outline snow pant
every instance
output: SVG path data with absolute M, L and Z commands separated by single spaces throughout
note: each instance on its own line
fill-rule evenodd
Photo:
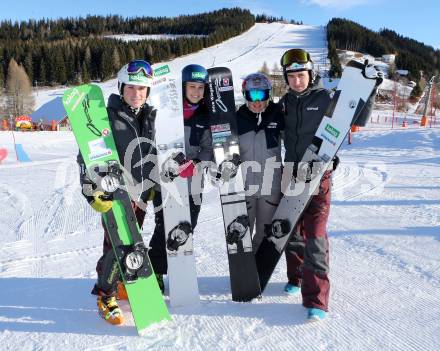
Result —
M 270 195 L 255 195 L 246 197 L 247 210 L 250 223 L 250 232 L 254 233 L 252 239 L 253 251 L 256 252 L 262 241 L 265 235 L 265 225 L 271 225 L 273 215 L 280 201 L 282 195 L 279 191 L 278 193 Z M 253 232 L 255 227 L 255 233 Z
M 104 230 L 103 253 L 97 263 L 96 269 L 98 277 L 97 282 L 92 290 L 92 294 L 99 295 L 115 295 L 117 287 L 117 282 L 121 280 L 120 273 L 111 242 L 110 237 L 103 220 L 102 221 L 102 225 Z M 139 227 L 142 227 L 146 212 L 133 203 L 132 204 Z
M 313 196 L 309 204 L 295 228 L 286 248 L 285 253 L 287 265 L 287 275 L 289 283 L 297 286 L 301 286 L 301 292 L 304 306 L 308 308 L 318 308 L 328 312 L 328 305 L 330 286 L 328 275 L 329 271 L 329 246 L 327 232 L 327 225 L 330 207 L 331 189 L 331 170 L 325 173 L 320 185 L 319 193 Z
M 163 211 L 161 210 L 155 212 L 155 229 L 149 244 L 150 248 L 149 253 L 150 260 L 154 271 L 157 274 L 167 274 L 167 265 L 166 242 L 166 236 L 163 215 Z M 200 211 L 202 205 L 194 203 L 194 198 L 190 195 L 189 200 L 191 223 L 193 230 L 194 230 L 197 224 Z M 161 193 L 157 191 L 153 199 L 153 205 L 155 209 L 161 207 L 162 203 Z M 198 203 L 201 203 L 201 193 L 200 196 Z

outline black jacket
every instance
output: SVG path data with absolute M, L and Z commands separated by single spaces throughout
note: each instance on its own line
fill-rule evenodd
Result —
M 145 201 L 149 196 L 151 188 L 157 178 L 154 174 L 157 155 L 156 149 L 154 145 L 155 129 L 154 124 L 156 111 L 146 103 L 136 115 L 127 104 L 122 101 L 119 95 L 113 94 L 109 97 L 107 111 L 115 142 L 120 162 L 125 169 L 129 171 L 137 190 L 137 201 L 141 200 Z M 83 186 L 91 183 L 85 171 L 85 167 L 83 159 L 79 152 L 77 161 L 80 166 L 80 181 L 83 188 L 83 194 L 90 203 L 92 199 L 90 191 L 84 191 L 87 187 Z
M 210 130 L 210 126 L 209 111 L 205 104 L 201 104 L 194 112 L 194 114 L 188 119 L 184 121 L 185 135 L 185 151 L 187 159 L 197 159 L 201 161 L 213 161 L 213 153 L 212 138 Z

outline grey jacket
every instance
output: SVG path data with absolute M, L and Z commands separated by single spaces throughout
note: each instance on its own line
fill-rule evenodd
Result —
M 301 94 L 289 90 L 282 98 L 279 103 L 284 112 L 285 132 L 285 137 L 284 141 L 286 150 L 285 158 L 285 162 L 300 162 L 307 148 L 311 143 L 320 123 L 322 120 L 326 111 L 330 104 L 332 95 L 332 91 L 323 88 L 318 82 Z M 367 120 L 372 111 L 375 93 L 373 93 L 355 119 L 362 120 Z
M 241 159 L 245 164 L 252 165 L 248 161 L 253 161 L 257 163 L 261 166 L 261 171 L 255 170 L 254 172 L 251 167 L 243 167 L 245 186 L 246 191 L 250 192 L 258 186 L 259 191 L 255 193 L 256 196 L 263 195 L 272 195 L 281 192 L 281 133 L 283 129 L 283 115 L 280 106 L 270 101 L 269 105 L 261 115 L 261 123 L 258 124 L 259 116 L 255 113 L 251 112 L 246 105 L 241 106 L 237 112 L 237 122 L 239 138 L 240 154 Z

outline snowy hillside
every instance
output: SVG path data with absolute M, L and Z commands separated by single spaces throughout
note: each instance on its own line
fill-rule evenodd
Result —
M 178 72 L 186 65 L 192 63 L 200 64 L 206 67 L 225 66 L 232 70 L 236 96 L 241 96 L 241 81 L 243 77 L 260 69 L 265 61 L 271 70 L 276 62 L 279 66 L 281 56 L 284 51 L 293 47 L 300 47 L 309 51 L 317 64 L 324 62 L 327 55 L 327 48 L 325 28 L 313 26 L 284 24 L 280 23 L 262 24 L 258 23 L 245 33 L 220 44 L 169 62 L 171 68 Z M 36 100 L 36 108 L 52 100 L 58 96 L 62 96 L 64 89 L 41 89 L 35 94 Z M 117 92 L 117 80 L 113 79 L 100 84 L 106 98 L 112 93 Z M 158 62 L 157 66 L 162 65 Z
M 300 298 L 287 296 L 282 290 L 286 280 L 286 267 L 282 259 L 261 300 L 250 303 L 232 303 L 229 286 L 228 267 L 219 199 L 215 189 L 207 188 L 195 237 L 195 247 L 201 302 L 196 308 L 170 308 L 173 322 L 151 328 L 145 337 L 137 337 L 126 302 L 121 304 L 128 321 L 124 327 L 111 326 L 98 317 L 95 299 L 90 293 L 96 277 L 95 264 L 102 251 L 102 231 L 98 214 L 92 210 L 81 196 L 75 159 L 77 147 L 71 132 L 14 133 L 17 142 L 23 146 L 32 162 L 16 163 L 11 132 L 0 132 L 0 147 L 9 149 L 9 157 L 0 164 L 0 223 L 0 350 L 324 350 L 440 350 L 440 333 L 438 319 L 440 312 L 440 143 L 440 129 L 411 128 L 407 130 L 379 130 L 356 133 L 352 145 L 344 144 L 340 154 L 342 162 L 334 176 L 333 200 L 329 227 L 331 270 L 330 314 L 322 323 L 308 324 Z M 217 46 L 172 62 L 177 69 L 194 62 L 206 65 L 225 65 L 232 68 L 236 83 L 244 75 L 259 68 L 265 60 L 270 68 L 284 50 L 296 46 L 308 48 L 317 60 L 326 55 L 325 30 L 321 27 L 261 23 L 242 35 Z M 150 208 L 143 230 L 144 239 L 148 242 L 153 228 L 153 214 Z M 62 90 L 39 91 L 38 104 L 62 94 Z M 115 90 L 115 80 L 102 84 L 107 95 Z

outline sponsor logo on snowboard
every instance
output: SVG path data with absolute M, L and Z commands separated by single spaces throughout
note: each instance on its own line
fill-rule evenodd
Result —
M 352 109 L 356 107 L 357 104 L 355 100 L 351 100 L 349 103 L 349 107 Z
M 325 128 L 326 131 L 330 134 L 336 138 L 338 138 L 340 134 L 340 131 L 335 128 L 329 124 L 327 124 Z
M 162 77 L 162 78 L 157 79 L 153 81 L 152 85 L 155 86 L 167 81 L 167 78 L 166 77 Z
M 154 70 L 154 76 L 161 76 L 170 73 L 170 70 L 168 65 L 164 65 Z
M 77 98 L 73 106 L 70 107 L 71 111 L 74 111 L 81 102 L 85 95 L 85 93 L 80 93 L 80 92 L 77 88 L 73 88 L 70 93 L 66 96 L 65 101 L 64 100 L 65 105 L 69 105 L 72 103 L 72 99 L 76 97 L 78 97 Z
M 222 78 L 222 85 L 225 86 L 225 87 L 230 85 L 230 81 L 229 78 Z
M 107 156 L 112 155 L 112 150 L 107 148 L 105 142 L 103 138 L 99 138 L 91 141 L 88 144 L 90 152 L 88 156 L 91 161 L 106 157 Z
M 102 131 L 102 135 L 104 136 L 108 136 L 110 134 L 110 130 L 107 128 L 106 128 Z
M 322 132 L 320 136 L 331 144 L 335 146 L 336 144 L 335 142 L 328 137 L 323 133 Z
M 228 123 L 224 123 L 226 124 L 211 125 L 211 131 L 214 133 L 221 132 L 230 131 L 230 124 Z
M 219 87 L 219 90 L 220 92 L 229 91 L 233 90 L 233 86 L 227 86 L 225 87 Z

